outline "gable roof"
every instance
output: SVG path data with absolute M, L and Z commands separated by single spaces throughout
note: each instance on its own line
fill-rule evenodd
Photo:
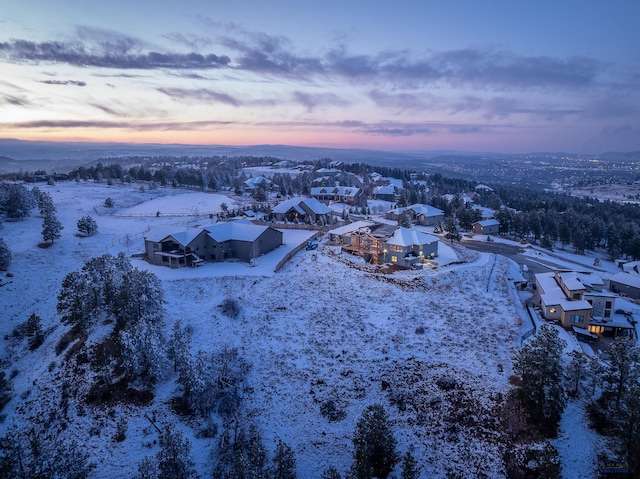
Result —
M 483 226 L 481 227 L 495 226 L 499 226 L 500 224 L 500 222 L 498 220 L 494 219 L 487 219 L 489 220 L 484 220 L 473 223 L 474 225 L 477 224 Z
M 275 206 L 272 210 L 272 213 L 285 214 L 293 208 L 301 214 L 307 213 L 299 205 L 304 204 L 315 214 L 331 214 L 332 209 L 315 198 L 296 197 L 284 201 Z
M 404 212 L 409 210 L 413 211 L 416 215 L 422 215 L 426 217 L 440 216 L 445 213 L 441 210 L 432 206 L 424 204 L 414 204 L 406 207 L 400 207 L 390 211 L 390 213 L 396 214 L 400 214 Z
M 311 187 L 311 195 L 313 196 L 331 194 L 336 194 L 340 196 L 355 196 L 361 191 L 358 187 L 336 186 L 330 186 L 324 187 Z
M 169 238 L 171 238 L 177 243 L 183 246 L 187 246 L 203 231 L 200 229 L 178 229 L 174 226 L 169 226 L 171 227 L 158 228 L 151 230 L 144 236 L 145 240 L 155 242 L 161 242 Z
M 387 244 L 406 247 L 407 246 L 418 245 L 422 245 L 438 241 L 438 239 L 434 236 L 423 233 L 412 228 L 398 227 L 395 232 L 386 242 Z
M 249 188 L 256 188 L 263 183 L 267 186 L 271 185 L 273 181 L 261 175 L 259 176 L 250 178 L 244 181 L 244 185 Z
M 230 222 L 221 222 L 209 226 L 205 226 L 203 229 L 207 231 L 209 237 L 210 237 L 217 242 L 222 242 L 231 240 L 246 241 L 254 241 L 268 229 L 271 227 L 267 226 L 261 226 L 239 221 L 234 221 Z

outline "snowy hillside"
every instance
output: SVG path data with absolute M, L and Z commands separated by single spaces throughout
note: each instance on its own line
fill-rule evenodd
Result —
M 172 270 L 132 258 L 132 266 L 158 274 L 165 292 L 167 337 L 178 319 L 193 329 L 192 350 L 216 351 L 224 346 L 236 347 L 251 366 L 242 403 L 261 429 L 268 450 L 272 451 L 278 438 L 290 445 L 296 454 L 298 477 L 315 479 L 332 464 L 344 475 L 352 461 L 352 435 L 358 418 L 366 406 L 381 402 L 390 415 L 401 454 L 412 448 L 425 477 L 444 477 L 447 470 L 469 476 L 502 477 L 504 444 L 497 411 L 511 372 L 511 357 L 527 324 L 511 281 L 520 277 L 514 264 L 501 257 L 442 246 L 442 257 L 455 261 L 438 269 L 384 273 L 325 245 L 316 256 L 304 250 L 294 256 L 278 274 L 272 269 L 285 252 L 309 239 L 310 231 L 285 232 L 285 246 L 261 258 L 255 267 L 237 263 L 208 264 L 195 270 Z M 141 459 L 157 451 L 157 434 L 147 416 L 161 425 L 176 422 L 192 443 L 192 451 L 200 477 L 211 477 L 211 452 L 218 438 L 202 438 L 203 421 L 178 415 L 170 399 L 179 395 L 175 372 L 169 367 L 151 402 L 139 406 L 130 402 L 90 405 L 82 399 L 89 385 L 77 382 L 82 365 L 68 350 L 56 355 L 56 345 L 69 328 L 61 324 L 55 308 L 63 277 L 94 256 L 122 251 L 129 255 L 142 252 L 142 234 L 150 228 L 189 220 L 155 215 L 156 210 L 193 213 L 216 210 L 223 199 L 217 195 L 175 194 L 170 190 L 139 192 L 134 188 L 90 184 L 63 183 L 40 187 L 51 194 L 64 227 L 61 238 L 48 248 L 38 248 L 42 220 L 34 216 L 20 222 L 6 223 L 0 233 L 12 250 L 11 278 L 1 276 L 0 303 L 3 369 L 13 377 L 14 397 L 4 410 L 0 436 L 15 425 L 19 429 L 32 423 L 43 424 L 50 435 L 76 441 L 86 448 L 96 466 L 91 477 L 132 477 Z M 43 345 L 33 352 L 11 332 L 34 312 L 39 315 L 48 334 Z M 75 236 L 77 219 L 88 214 L 95 216 L 100 233 L 86 238 Z M 241 305 L 238 318 L 226 317 L 217 306 L 230 297 Z M 109 196 L 116 200 L 115 212 L 135 214 L 131 217 L 96 214 Z M 116 424 L 124 418 L 128 421 L 125 441 L 114 441 Z M 98 327 L 85 342 L 88 347 L 104 338 L 104 330 Z M 329 419 L 328 404 L 336 414 Z

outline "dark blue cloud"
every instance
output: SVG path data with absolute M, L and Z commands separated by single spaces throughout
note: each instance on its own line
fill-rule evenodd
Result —
M 67 86 L 67 85 L 84 87 L 85 85 L 86 87 L 86 82 L 82 81 L 66 80 L 43 80 L 39 82 L 41 83 L 53 85 L 62 85 Z

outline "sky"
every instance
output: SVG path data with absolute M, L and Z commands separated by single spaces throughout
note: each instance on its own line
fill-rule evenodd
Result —
M 593 153 L 640 150 L 640 2 L 634 0 L 593 1 L 419 0 L 326 0 L 321 2 L 293 1 L 141 0 L 94 2 L 67 0 L 0 0 L 0 137 L 28 140 L 241 145 L 277 144 L 400 151 L 443 150 L 519 153 L 538 151 Z

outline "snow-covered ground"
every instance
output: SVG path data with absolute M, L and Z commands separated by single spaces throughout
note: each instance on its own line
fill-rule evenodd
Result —
M 300 251 L 276 274 L 273 267 L 291 249 L 309 239 L 310 231 L 286 230 L 284 246 L 260 258 L 254 266 L 238 263 L 207 264 L 196 269 L 172 270 L 132 258 L 133 266 L 151 270 L 161 279 L 166 295 L 167 334 L 177 319 L 193 328 L 193 350 L 215 350 L 225 345 L 236 347 L 252 365 L 244 402 L 261 428 L 268 448 L 272 450 L 278 437 L 293 447 L 297 457 L 298 478 L 317 478 L 331 464 L 344 474 L 351 462 L 352 435 L 361 412 L 370 404 L 382 403 L 390 414 L 401 454 L 411 447 L 425 477 L 444 477 L 447 469 L 472 478 L 481 472 L 493 478 L 503 477 L 502 448 L 495 420 L 499 396 L 507 391 L 513 355 L 528 320 L 512 284 L 521 276 L 515 264 L 501 257 L 441 243 L 437 268 L 386 273 L 326 245 L 316 252 Z M 0 288 L 0 333 L 4 339 L 0 356 L 14 373 L 14 398 L 5 408 L 0 435 L 15 423 L 18 427 L 49 413 L 61 394 L 60 376 L 67 360 L 55 354 L 55 346 L 68 328 L 60 324 L 55 305 L 64 275 L 81 267 L 86 260 L 107 252 L 142 253 L 142 236 L 148 229 L 173 224 L 182 227 L 188 219 L 155 215 L 155 211 L 193 214 L 216 210 L 224 200 L 233 209 L 233 201 L 222 195 L 167 191 L 142 193 L 131 187 L 69 182 L 39 187 L 52 195 L 64 228 L 61 239 L 48 248 L 39 248 L 42 219 L 35 217 L 6 225 L 0 232 L 13 253 L 10 278 L 3 276 Z M 97 465 L 92 477 L 131 477 L 142 458 L 157 451 L 157 435 L 144 415 L 155 416 L 159 423 L 177 422 L 193 443 L 193 452 L 200 477 L 209 476 L 210 452 L 217 439 L 197 439 L 198 421 L 181 422 L 167 402 L 178 394 L 175 373 L 168 371 L 165 379 L 158 384 L 154 401 L 148 406 L 89 407 L 72 398 L 61 435 L 85 445 Z M 32 313 L 38 314 L 49 334 L 43 345 L 32 353 L 10 333 Z M 87 239 L 75 236 L 77 219 L 89 213 L 97 219 L 100 233 Z M 222 316 L 217 306 L 226 298 L 238 300 L 242 310 L 238 319 Z M 345 413 L 344 420 L 328 421 L 319 409 L 330 400 Z M 137 216 L 96 215 L 107 197 L 116 198 L 116 211 Z M 118 417 L 127 417 L 128 429 L 125 442 L 112 442 Z M 127 198 L 126 207 L 118 208 L 119 198 Z M 580 425 L 563 423 L 563 431 Z

